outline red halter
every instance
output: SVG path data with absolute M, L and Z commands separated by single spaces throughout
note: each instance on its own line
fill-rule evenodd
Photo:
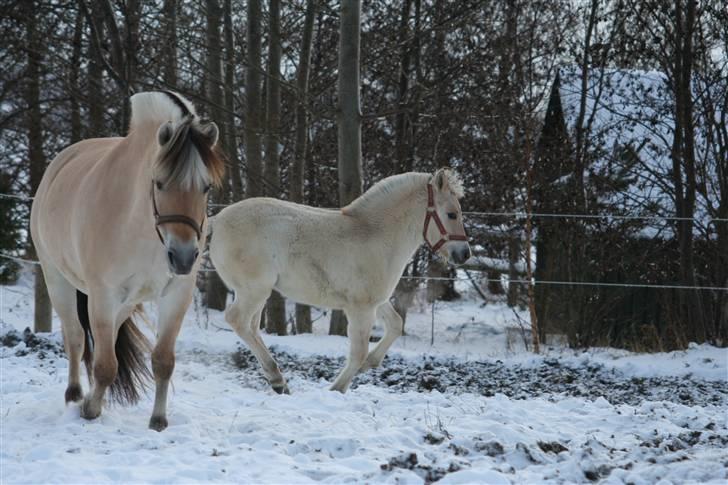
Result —
M 423 236 L 426 243 L 433 253 L 440 249 L 446 242 L 454 240 L 463 241 L 467 241 L 467 235 L 461 235 L 449 234 L 445 228 L 435 208 L 433 190 L 431 183 L 427 183 L 428 197 L 428 203 L 426 215 L 424 223 Z M 427 234 L 430 219 L 434 220 L 439 230 L 441 238 L 433 245 L 429 242 Z
M 155 190 L 154 183 L 152 183 L 151 195 L 155 220 L 155 229 L 160 240 L 164 245 L 164 240 L 158 226 L 168 223 L 179 223 L 187 225 L 195 231 L 198 242 L 201 238 L 202 232 L 202 226 L 204 223 L 206 216 L 203 216 L 202 223 L 198 224 L 195 220 L 187 216 L 179 214 L 167 215 L 160 215 L 156 203 Z

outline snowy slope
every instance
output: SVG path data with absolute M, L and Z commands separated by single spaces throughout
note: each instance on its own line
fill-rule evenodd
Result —
M 726 413 L 728 387 L 726 350 L 699 345 L 684 352 L 640 356 L 608 348 L 586 353 L 552 349 L 546 356 L 532 356 L 511 345 L 503 329 L 515 323 L 511 310 L 462 303 L 436 307 L 435 346 L 430 348 L 430 307 L 414 308 L 407 325 L 410 335 L 396 343 L 382 371 L 417 368 L 424 355 L 436 366 L 446 361 L 466 366 L 497 364 L 504 371 L 547 376 L 547 369 L 568 366 L 578 370 L 576 380 L 602 370 L 622 383 L 665 377 L 712 392 L 712 398 L 685 405 L 678 399 L 621 403 L 614 396 L 586 397 L 543 389 L 524 399 L 483 392 L 421 392 L 402 390 L 362 378 L 358 386 L 345 395 L 329 392 L 327 379 L 313 379 L 283 365 L 293 395 L 281 397 L 268 389 L 254 369 L 241 370 L 232 363 L 240 341 L 227 328 L 219 313 L 190 310 L 179 340 L 177 366 L 169 406 L 170 427 L 160 434 L 146 429 L 153 397 L 131 408 L 110 407 L 93 423 L 80 419 L 77 405 L 63 405 L 67 361 L 58 350 L 61 342 L 57 331 L 37 341 L 0 348 L 1 419 L 0 444 L 0 483 L 208 482 L 300 483 L 319 482 L 419 483 L 441 479 L 443 483 L 484 483 L 563 482 L 652 483 L 662 480 L 724 483 L 728 476 Z M 314 336 L 264 337 L 295 365 L 296 359 L 329 359 L 345 355 L 346 339 L 315 334 Z M 0 287 L 0 335 L 12 328 L 23 330 L 32 320 L 32 290 L 23 282 L 13 287 Z M 317 333 L 325 332 L 324 317 L 315 324 Z

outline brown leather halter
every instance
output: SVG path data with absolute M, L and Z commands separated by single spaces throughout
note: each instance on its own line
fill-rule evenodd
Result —
M 433 253 L 437 252 L 446 242 L 455 240 L 460 241 L 467 241 L 467 236 L 448 233 L 443 224 L 438 214 L 434 204 L 434 197 L 432 183 L 427 183 L 428 197 L 428 202 L 427 211 L 424 223 L 423 236 L 426 243 Z M 441 238 L 433 245 L 430 242 L 427 235 L 429 223 L 431 219 L 435 222 L 439 230 Z
M 155 229 L 160 240 L 164 245 L 164 240 L 159 229 L 159 226 L 167 223 L 180 223 L 188 225 L 196 232 L 198 242 L 201 238 L 202 232 L 201 228 L 204 223 L 206 216 L 203 216 L 202 224 L 199 224 L 193 219 L 187 216 L 180 214 L 164 215 L 160 215 L 157 207 L 155 193 L 155 183 L 152 181 L 151 195 L 155 220 Z

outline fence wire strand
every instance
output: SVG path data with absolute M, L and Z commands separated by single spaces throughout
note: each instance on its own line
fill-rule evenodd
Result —
M 522 284 L 568 286 L 575 286 L 639 288 L 686 290 L 728 291 L 728 287 L 700 286 L 694 286 L 675 284 L 624 283 L 542 280 L 481 278 L 481 282 L 495 282 L 503 284 Z M 462 214 L 468 216 L 503 217 L 521 218 L 534 217 L 532 218 L 596 219 L 662 221 L 686 221 L 701 222 L 700 219 L 686 217 L 668 216 L 645 216 L 602 214 L 571 214 L 512 212 L 482 211 L 469 211 Z M 469 278 L 438 277 L 428 276 L 401 276 L 402 279 L 411 280 L 434 281 L 469 281 Z M 0 257 L 24 264 L 39 265 L 39 261 L 24 258 L 0 252 Z M 13 199 L 29 202 L 33 200 L 33 197 L 0 193 L 0 198 Z M 728 222 L 728 218 L 712 218 L 707 222 Z M 199 268 L 199 272 L 203 273 L 216 272 L 214 268 Z M 209 203 L 208 207 L 215 208 L 226 207 L 226 204 Z
M 549 213 L 531 213 L 519 211 L 465 211 L 461 213 L 466 216 L 501 217 L 524 219 L 529 217 L 536 218 L 586 219 L 596 220 L 597 219 L 658 221 L 691 221 L 701 223 L 728 222 L 728 218 L 723 218 L 719 217 L 704 219 L 692 217 L 645 215 L 589 214 Z M 35 198 L 32 197 L 0 193 L 0 198 L 15 199 L 30 202 Z M 208 203 L 208 207 L 213 208 L 224 208 L 232 204 Z M 328 208 L 336 211 L 339 208 Z
M 494 282 L 504 285 L 513 284 L 551 285 L 566 286 L 581 286 L 604 287 L 617 288 L 615 287 L 634 288 L 668 289 L 683 290 L 728 291 L 728 287 L 700 286 L 693 286 L 673 284 L 626 283 L 589 282 L 581 281 L 534 280 L 530 281 L 526 279 L 512 279 L 480 278 L 479 281 L 487 283 Z M 470 278 L 452 277 L 418 276 L 405 276 L 400 279 L 420 281 L 470 281 Z M 39 265 L 39 261 L 19 257 L 0 252 L 0 257 L 26 264 Z M 215 268 L 199 268 L 198 273 L 211 273 L 216 272 Z

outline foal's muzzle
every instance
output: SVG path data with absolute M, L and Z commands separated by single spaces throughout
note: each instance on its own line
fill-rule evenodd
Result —
M 167 251 L 168 264 L 170 269 L 174 274 L 181 275 L 185 275 L 189 274 L 199 254 L 199 251 L 196 245 L 185 247 L 184 246 L 170 245 Z
M 459 244 L 459 245 L 452 247 L 449 252 L 450 260 L 455 264 L 462 264 L 466 262 L 471 256 L 471 252 L 469 244 Z

